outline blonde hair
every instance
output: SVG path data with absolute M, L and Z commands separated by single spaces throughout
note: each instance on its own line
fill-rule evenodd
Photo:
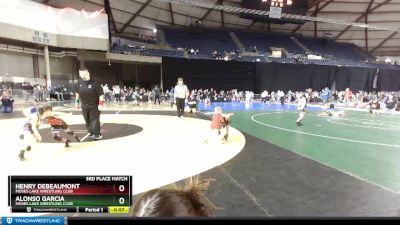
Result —
M 218 107 L 215 107 L 214 112 L 217 113 L 222 113 L 222 108 L 220 106 L 216 106 Z

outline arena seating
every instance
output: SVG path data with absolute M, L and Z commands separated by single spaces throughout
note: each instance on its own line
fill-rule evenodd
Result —
M 142 52 L 141 54 L 145 56 L 153 56 L 176 57 L 184 57 L 184 52 L 182 51 L 169 50 L 161 49 L 147 49 L 143 51 Z
M 322 38 L 303 38 L 299 40 L 313 53 L 320 55 L 330 55 L 337 59 L 350 60 L 354 60 L 364 61 L 368 58 L 358 53 L 354 48 L 354 47 L 349 44 L 335 42 L 331 40 L 327 40 Z
M 230 55 L 229 60 L 249 62 L 271 63 L 314 64 L 318 65 L 335 66 L 360 67 L 386 69 L 384 68 L 400 69 L 400 65 L 395 65 L 383 63 L 379 63 L 368 57 L 368 54 L 362 54 L 361 50 L 357 50 L 351 44 L 341 43 L 321 38 L 305 37 L 300 37 L 296 36 L 297 40 L 307 48 L 308 52 L 293 41 L 290 35 L 286 34 L 249 32 L 245 31 L 233 31 L 243 45 L 246 52 L 252 51 L 252 55 L 240 53 L 238 48 L 229 33 L 231 31 L 221 30 L 201 30 L 193 31 L 164 27 L 160 28 L 164 33 L 166 43 L 173 50 L 161 49 L 144 48 L 113 44 L 111 48 L 111 52 L 123 54 L 139 54 L 147 56 L 169 57 L 199 59 L 222 59 L 227 52 L 233 52 L 236 54 Z M 276 58 L 270 57 L 270 47 L 283 48 L 290 54 L 281 58 Z M 324 58 L 320 60 L 314 60 L 307 59 L 307 54 L 321 55 Z M 212 57 L 212 51 L 217 51 L 220 57 Z M 195 54 L 190 52 L 191 49 L 195 50 Z M 253 47 L 256 46 L 256 51 Z
M 283 34 L 266 33 L 244 32 L 235 32 L 236 35 L 243 44 L 246 50 L 251 50 L 251 47 L 255 46 L 260 53 L 269 52 L 271 47 L 280 48 L 285 48 L 288 52 L 296 54 L 303 54 L 306 52 L 302 48 L 295 44 L 290 38 L 290 36 Z
M 215 50 L 221 54 L 225 52 L 236 52 L 237 48 L 235 44 L 227 31 L 219 31 L 191 32 L 183 30 L 173 29 L 163 29 L 166 40 L 170 47 L 176 48 L 189 49 L 199 50 L 194 57 L 200 58 L 211 57 L 211 52 Z

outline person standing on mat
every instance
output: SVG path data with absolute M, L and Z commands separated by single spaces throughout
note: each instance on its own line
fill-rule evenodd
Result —
M 299 100 L 298 103 L 298 108 L 299 116 L 296 122 L 297 127 L 298 126 L 302 126 L 301 122 L 304 117 L 307 104 L 307 100 L 305 96 L 303 95 L 301 95 Z
M 174 89 L 175 91 L 174 87 L 172 87 L 170 93 L 171 108 L 172 110 L 173 105 L 177 103 L 175 103 L 175 99 L 174 94 L 175 94 L 174 91 L 175 93 Z
M 184 115 L 185 100 L 189 91 L 188 90 L 187 86 L 183 83 L 183 79 L 182 78 L 178 78 L 177 84 L 174 89 L 174 96 L 176 100 L 177 112 L 179 118 L 182 118 L 183 113 Z
M 100 131 L 100 111 L 104 109 L 105 105 L 105 101 L 104 96 L 103 89 L 100 84 L 95 81 L 91 79 L 89 71 L 87 69 L 79 70 L 79 75 L 82 79 L 77 83 L 75 87 L 76 91 L 76 101 L 80 100 L 82 112 L 84 119 L 86 123 L 86 127 L 90 135 L 93 140 L 99 140 L 103 137 Z
M 158 100 L 158 104 L 160 105 L 160 93 L 161 91 L 159 87 L 157 86 L 159 85 L 156 85 L 153 91 L 154 93 L 154 105 L 156 105 L 156 101 Z

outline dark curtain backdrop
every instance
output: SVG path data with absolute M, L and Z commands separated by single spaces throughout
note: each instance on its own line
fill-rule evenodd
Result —
M 225 61 L 185 59 L 169 58 L 163 58 L 163 75 L 164 89 L 169 89 L 176 85 L 177 79 L 179 77 L 183 77 L 184 81 L 187 85 L 189 89 L 212 88 L 219 90 L 228 90 L 232 89 L 245 90 L 256 90 L 256 73 L 255 64 L 250 62 L 241 62 L 233 61 L 225 62 Z
M 380 69 L 378 73 L 378 90 L 387 91 L 400 91 L 400 70 L 382 69 Z
M 308 88 L 319 91 L 326 87 L 332 87 L 333 82 L 336 80 L 336 90 L 343 90 L 349 87 L 352 91 L 365 90 L 371 90 L 372 86 L 373 77 L 375 73 L 375 69 L 363 68 L 337 67 L 333 66 L 312 65 L 296 64 L 282 64 L 278 63 L 262 64 L 257 64 L 257 75 L 260 76 L 260 89 L 272 91 L 281 90 L 287 91 L 290 90 L 295 91 L 304 90 Z
M 262 90 L 275 91 L 279 90 L 288 91 L 300 91 L 309 88 L 319 91 L 326 87 L 332 87 L 333 82 L 336 82 L 336 90 L 344 90 L 348 87 L 354 92 L 361 90 L 371 91 L 373 86 L 373 80 L 377 69 L 314 65 L 298 64 L 264 63 L 240 62 L 234 61 L 194 60 L 170 58 L 163 58 L 163 72 L 164 88 L 170 88 L 175 85 L 178 77 L 182 76 L 190 89 L 211 88 L 227 90 L 235 88 L 241 90 L 251 90 L 259 94 Z M 391 91 L 400 90 L 400 70 L 386 69 L 381 69 L 378 74 L 378 90 L 389 90 Z

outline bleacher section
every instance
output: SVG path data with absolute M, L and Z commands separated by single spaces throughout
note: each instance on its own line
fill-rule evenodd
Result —
M 270 52 L 270 47 L 280 48 L 284 48 L 289 52 L 295 54 L 303 54 L 306 52 L 294 43 L 290 38 L 290 36 L 282 34 L 283 35 L 275 34 L 271 33 L 271 34 L 264 33 L 246 32 L 235 32 L 236 35 L 243 44 L 246 50 L 251 50 L 251 47 L 256 46 L 257 50 L 261 53 Z
M 216 50 L 220 53 L 229 52 L 236 52 L 238 48 L 235 44 L 227 31 L 199 31 L 195 33 L 184 30 L 172 29 L 163 29 L 166 40 L 170 47 L 176 48 L 189 49 L 199 50 L 195 57 L 201 58 L 210 57 L 212 51 Z
M 346 60 L 359 61 L 364 61 L 367 59 L 362 55 L 361 55 L 349 44 L 335 42 L 330 40 L 326 40 L 321 38 L 303 38 L 299 40 L 310 50 L 314 53 L 321 55 L 333 56 L 333 58 Z
M 169 57 L 198 59 L 220 60 L 227 56 L 231 60 L 249 62 L 272 63 L 311 64 L 334 66 L 360 67 L 375 68 L 392 68 L 400 69 L 400 65 L 394 65 L 376 62 L 350 44 L 335 42 L 331 40 L 325 40 L 321 38 L 301 37 L 296 37 L 297 43 L 291 39 L 290 35 L 285 34 L 267 33 L 261 33 L 241 31 L 205 30 L 194 32 L 187 30 L 172 28 L 162 28 L 167 45 L 160 49 L 126 46 L 119 46 L 116 44 L 111 45 L 111 51 L 116 53 L 127 54 L 139 54 L 145 56 Z M 280 58 L 274 58 L 270 56 L 270 48 L 284 48 L 289 54 Z M 238 48 L 229 33 L 234 32 L 240 42 L 245 48 L 245 52 L 239 52 Z M 323 56 L 321 60 L 312 59 L 307 59 L 307 54 Z M 219 53 L 219 57 L 212 57 L 211 53 L 216 50 Z M 196 53 L 190 53 L 190 49 L 194 49 Z M 224 54 L 229 52 L 233 52 L 236 54 Z M 254 52 L 254 46 L 258 51 Z M 306 52 L 304 47 L 310 51 Z M 248 50 L 253 50 L 250 54 Z M 303 48 L 298 45 L 303 45 Z
M 148 56 L 168 57 L 172 57 L 183 58 L 184 56 L 184 52 L 182 51 L 169 50 L 161 49 L 147 49 L 142 51 L 141 55 Z

